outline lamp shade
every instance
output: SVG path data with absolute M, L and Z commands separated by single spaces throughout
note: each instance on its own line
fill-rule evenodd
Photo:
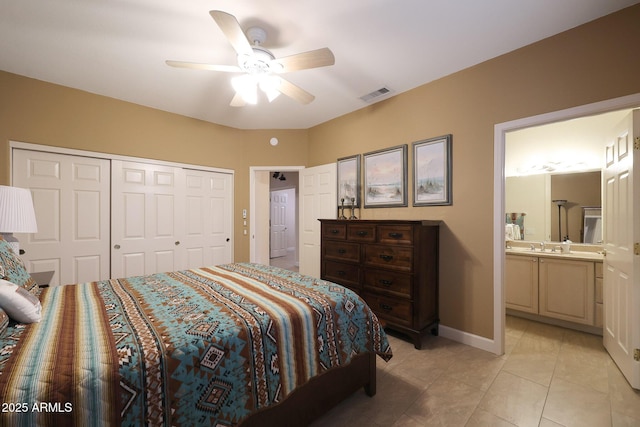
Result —
M 0 233 L 33 233 L 37 232 L 37 223 L 31 193 L 29 189 L 6 186 L 0 186 Z

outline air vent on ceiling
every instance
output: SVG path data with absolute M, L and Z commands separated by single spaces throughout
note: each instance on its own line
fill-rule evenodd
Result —
M 382 97 L 383 97 L 392 93 L 392 90 L 387 87 L 383 87 L 379 89 L 372 92 L 361 97 L 359 98 L 366 102 L 371 102 L 376 99 Z

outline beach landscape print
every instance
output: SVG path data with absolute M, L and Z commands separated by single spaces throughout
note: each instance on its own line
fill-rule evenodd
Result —
M 441 205 L 451 205 L 451 146 L 452 134 L 416 142 L 413 145 L 414 175 L 414 206 Z
M 338 177 L 337 181 L 338 187 L 338 206 L 342 203 L 350 207 L 360 207 L 360 155 L 357 155 L 348 157 L 337 159 L 337 171 Z
M 364 161 L 364 208 L 381 207 L 400 207 L 407 206 L 407 144 L 400 146 L 368 153 L 363 155 Z

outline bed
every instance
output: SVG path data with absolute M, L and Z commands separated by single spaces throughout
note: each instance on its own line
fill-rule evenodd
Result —
M 0 319 L 0 387 L 0 425 L 159 425 L 184 426 L 201 425 L 224 426 L 306 425 L 361 387 L 370 395 L 376 394 L 376 355 L 387 362 L 393 355 L 378 319 L 356 294 L 340 285 L 274 267 L 242 263 L 39 289 L 4 241 L 0 240 L 0 275 L 5 278 L 0 288 Z

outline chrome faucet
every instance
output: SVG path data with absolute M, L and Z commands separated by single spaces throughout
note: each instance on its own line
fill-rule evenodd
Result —
M 544 242 L 540 242 L 540 247 L 542 252 L 546 251 L 545 250 L 545 244 Z

